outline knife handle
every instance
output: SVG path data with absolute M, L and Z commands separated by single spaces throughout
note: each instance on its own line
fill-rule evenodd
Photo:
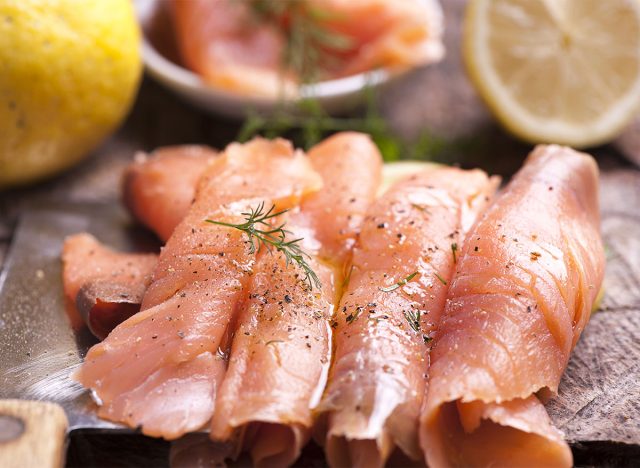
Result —
M 0 467 L 7 468 L 57 468 L 62 466 L 64 459 L 68 421 L 65 413 L 61 406 L 53 403 L 35 401 L 13 400 L 0 400 Z

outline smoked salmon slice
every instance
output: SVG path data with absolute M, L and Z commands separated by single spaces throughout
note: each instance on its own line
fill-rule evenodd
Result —
M 211 429 L 212 439 L 226 441 L 236 436 L 236 452 L 242 449 L 249 450 L 256 466 L 288 466 L 294 462 L 309 439 L 314 419 L 312 410 L 318 403 L 324 389 L 331 358 L 331 330 L 329 325 L 340 290 L 343 265 L 353 246 L 367 207 L 374 198 L 381 178 L 382 158 L 376 146 L 366 135 L 350 132 L 337 134 L 310 149 L 309 159 L 313 167 L 323 178 L 323 189 L 310 195 L 303 200 L 299 211 L 286 214 L 286 229 L 292 231 L 292 238 L 302 238 L 302 247 L 310 256 L 308 261 L 322 283 L 321 288 L 310 288 L 297 271 L 287 266 L 282 255 L 264 253 L 258 258 L 248 296 L 233 341 L 228 370 L 220 390 Z
M 344 38 L 347 45 L 334 52 L 333 63 L 328 64 L 332 77 L 343 77 L 380 68 L 403 69 L 418 65 L 424 65 L 438 61 L 444 56 L 444 48 L 442 43 L 443 19 L 440 7 L 436 0 L 409 0 L 399 1 L 377 0 L 310 0 L 309 10 L 322 12 L 318 17 L 319 26 L 329 32 Z
M 383 466 L 396 445 L 413 460 L 423 456 L 418 443 L 418 418 L 423 397 L 429 340 L 443 310 L 448 281 L 452 275 L 458 250 L 465 233 L 488 203 L 498 184 L 498 179 L 489 177 L 481 170 L 465 171 L 454 168 L 434 167 L 398 181 L 368 209 L 354 253 L 348 281 L 334 320 L 335 352 L 327 390 L 318 409 L 326 426 L 326 455 L 331 466 Z
M 284 140 L 269 141 L 257 138 L 246 144 L 230 144 L 220 157 L 213 160 L 202 176 L 193 203 L 184 219 L 178 224 L 163 250 L 143 300 L 142 311 L 121 324 L 101 343 L 91 348 L 76 377 L 85 387 L 92 389 L 100 405 L 98 413 L 101 417 L 140 428 L 144 434 L 172 439 L 203 427 L 211 419 L 217 389 L 225 372 L 225 339 L 242 297 L 246 296 L 256 257 L 242 231 L 205 222 L 209 219 L 230 223 L 243 223 L 247 212 L 258 204 L 273 205 L 280 210 L 297 206 L 304 195 L 322 188 L 322 179 L 312 168 L 307 158 Z
M 118 324 L 139 310 L 144 292 L 151 281 L 158 255 L 150 253 L 146 254 L 117 252 L 104 245 L 91 235 L 86 233 L 81 233 L 65 238 L 62 255 L 63 269 L 63 284 L 69 316 L 74 327 L 80 326 L 83 320 L 94 335 L 102 339 Z
M 554 427 L 537 395 L 555 392 L 572 350 L 590 316 L 591 309 L 602 283 L 604 267 L 603 247 L 599 232 L 598 169 L 592 157 L 565 147 L 540 145 L 534 150 L 523 167 L 467 236 L 447 296 L 447 303 L 432 347 L 429 387 L 421 419 L 420 439 L 429 466 L 571 466 L 572 455 L 560 432 Z
M 291 95 L 294 85 L 294 80 L 283 73 L 283 58 L 286 46 L 286 38 L 284 32 L 274 24 L 262 21 L 252 6 L 252 2 L 244 0 L 173 0 L 172 4 L 177 43 L 184 63 L 209 83 L 217 87 L 240 94 L 276 97 L 281 91 Z
M 124 204 L 136 219 L 156 233 L 161 240 L 166 241 L 178 224 L 186 215 L 194 199 L 197 183 L 212 159 L 219 155 L 216 151 L 206 146 L 190 145 L 183 145 L 160 148 L 149 154 L 140 152 L 135 155 L 134 162 L 127 167 L 124 174 L 122 188 Z

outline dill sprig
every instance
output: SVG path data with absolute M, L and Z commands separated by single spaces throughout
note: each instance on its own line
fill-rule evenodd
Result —
M 435 135 L 427 129 L 423 129 L 417 138 L 411 142 L 406 142 L 397 136 L 380 111 L 376 93 L 371 87 L 364 89 L 365 96 L 364 111 L 359 115 L 351 117 L 331 117 L 325 110 L 318 99 L 313 97 L 302 99 L 293 106 L 283 101 L 280 108 L 271 115 L 266 116 L 254 110 L 249 110 L 246 118 L 236 137 L 237 142 L 245 142 L 258 135 L 268 138 L 285 136 L 291 139 L 296 145 L 307 150 L 331 134 L 342 131 L 354 131 L 368 134 L 378 147 L 384 160 L 388 162 L 404 159 L 433 160 L 445 160 L 458 154 L 468 147 L 474 147 L 465 140 L 448 141 Z
M 457 255 L 458 247 L 457 243 L 452 243 L 451 245 L 451 249 L 453 257 L 454 264 L 457 263 Z
M 285 255 L 286 265 L 297 264 L 305 273 L 304 281 L 307 281 L 310 289 L 323 287 L 317 275 L 306 261 L 310 256 L 302 250 L 299 244 L 302 238 L 287 240 L 287 236 L 292 233 L 285 229 L 286 222 L 275 226 L 269 221 L 289 211 L 285 209 L 276 213 L 274 204 L 266 212 L 264 201 L 256 207 L 247 212 L 240 213 L 247 219 L 244 223 L 236 224 L 207 219 L 206 222 L 213 224 L 234 228 L 244 232 L 247 236 L 250 243 L 250 254 L 258 252 L 263 246 L 272 254 L 272 247 Z
M 403 314 L 409 325 L 416 333 L 421 333 L 422 330 L 421 325 L 421 318 L 422 314 L 420 310 L 415 310 L 411 309 L 407 311 L 403 311 Z M 428 344 L 434 339 L 426 334 L 422 334 L 423 343 Z
M 404 316 L 407 321 L 412 329 L 418 334 L 421 330 L 421 321 L 420 323 L 421 315 L 421 310 L 416 310 L 411 309 L 409 310 L 403 311 Z
M 397 282 L 390 286 L 386 287 L 380 287 L 379 290 L 383 292 L 390 292 L 395 290 L 405 285 L 415 277 L 420 272 L 416 271 L 406 277 Z
M 434 274 L 439 281 L 444 285 L 447 285 L 447 281 L 439 274 L 436 272 L 434 272 Z
M 347 36 L 336 31 L 330 31 L 326 29 L 323 23 L 330 19 L 336 20 L 340 18 L 312 5 L 307 0 L 252 0 L 248 3 L 253 12 L 261 21 L 270 23 L 282 31 L 286 38 L 282 59 L 284 69 L 293 71 L 299 78 L 302 83 L 310 83 L 322 78 L 321 71 L 336 60 L 331 53 L 349 50 L 353 45 L 352 39 Z

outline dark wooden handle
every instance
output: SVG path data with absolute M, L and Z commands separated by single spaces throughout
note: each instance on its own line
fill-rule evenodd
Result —
M 0 400 L 0 467 L 7 468 L 57 468 L 63 465 L 65 444 L 68 422 L 64 410 L 58 405 L 53 403 L 17 400 Z

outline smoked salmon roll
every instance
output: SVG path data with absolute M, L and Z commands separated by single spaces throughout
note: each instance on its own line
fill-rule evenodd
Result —
M 481 170 L 465 171 L 455 168 L 433 167 L 400 180 L 369 207 L 354 252 L 345 290 L 332 325 L 335 336 L 335 354 L 327 389 L 318 410 L 322 418 L 318 433 L 323 435 L 328 463 L 333 466 L 382 467 L 396 446 L 413 460 L 423 457 L 418 442 L 418 420 L 424 392 L 431 335 L 443 310 L 447 288 L 464 235 L 487 205 L 497 186 L 498 179 L 489 177 Z
M 122 198 L 129 211 L 137 220 L 150 229 L 163 241 L 167 241 L 175 228 L 187 213 L 193 202 L 198 181 L 213 158 L 218 157 L 218 152 L 206 146 L 190 145 L 162 147 L 149 154 L 140 152 L 135 155 L 134 162 L 129 165 L 125 171 L 122 186 Z
M 256 466 L 288 466 L 294 462 L 309 439 L 314 419 L 312 410 L 319 402 L 325 386 L 332 353 L 330 321 L 341 289 L 343 263 L 350 254 L 368 205 L 373 201 L 381 178 L 382 158 L 376 146 L 366 135 L 350 132 L 335 135 L 310 150 L 309 159 L 313 167 L 322 177 L 324 184 L 322 190 L 311 194 L 303 200 L 299 211 L 285 214 L 282 219 L 293 238 L 302 238 L 301 245 L 308 257 L 307 261 L 322 285 L 307 282 L 297 269 L 287 266 L 287 259 L 280 253 L 261 253 L 254 268 L 252 281 L 233 341 L 228 370 L 219 393 L 211 428 L 212 439 L 220 441 L 235 439 L 236 453 L 242 449 L 249 451 Z
M 279 210 L 297 206 L 305 194 L 321 189 L 322 181 L 303 153 L 296 151 L 284 140 L 269 141 L 257 138 L 246 144 L 231 144 L 205 171 L 196 190 L 195 200 L 161 252 L 151 283 L 144 296 L 142 311 L 121 324 L 101 343 L 91 348 L 75 378 L 86 387 L 92 389 L 100 406 L 98 413 L 101 417 L 141 429 L 144 434 L 172 439 L 205 426 L 212 416 L 216 393 L 226 369 L 225 351 L 228 329 L 247 290 L 256 260 L 255 252 L 241 230 L 206 222 L 212 220 L 229 223 L 246 222 L 246 213 L 257 204 L 273 205 Z
M 93 236 L 87 233 L 80 233 L 65 238 L 62 254 L 63 270 L 63 283 L 66 307 L 73 326 L 78 329 L 84 321 L 94 335 L 102 339 L 118 324 L 139 311 L 145 290 L 151 282 L 153 271 L 157 263 L 158 255 L 151 253 L 133 253 L 117 252 L 101 243 Z
M 598 167 L 591 156 L 564 147 L 552 145 L 536 147 L 523 167 L 468 235 L 463 245 L 447 297 L 446 306 L 432 346 L 428 390 L 421 418 L 420 440 L 429 466 L 571 466 L 571 452 L 562 435 L 552 424 L 538 396 L 556 393 L 570 354 L 587 322 L 603 279 L 604 261 L 598 202 Z

